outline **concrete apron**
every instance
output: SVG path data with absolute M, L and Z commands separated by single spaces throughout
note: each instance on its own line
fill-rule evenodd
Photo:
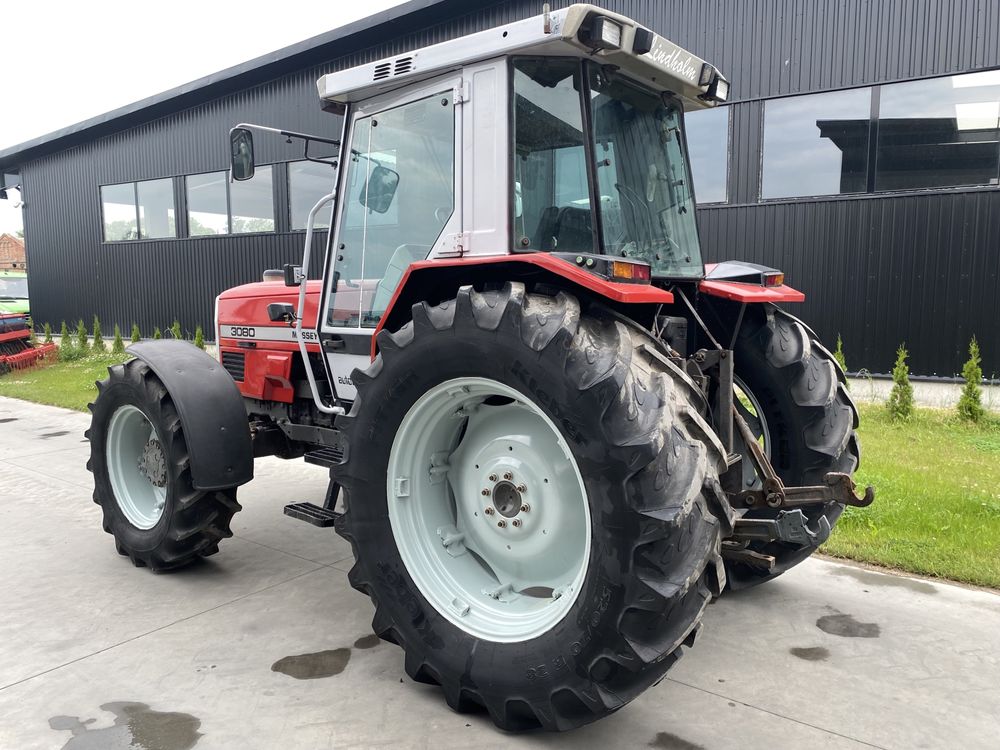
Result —
M 437 688 L 414 683 L 404 676 L 401 651 L 370 636 L 371 604 L 346 583 L 351 551 L 331 530 L 318 529 L 281 515 L 284 503 L 322 498 L 326 473 L 301 462 L 258 461 L 256 479 L 239 493 L 244 510 L 234 518 L 235 537 L 224 541 L 219 554 L 183 572 L 160 575 L 132 567 L 103 532 L 86 465 L 88 416 L 0 397 L 0 748 L 167 748 L 469 747 L 521 746 L 702 748 L 996 748 L 1000 725 L 1000 595 L 813 559 L 768 586 L 725 596 L 710 607 L 698 642 L 664 680 L 619 713 L 568 735 L 504 735 L 483 718 L 450 712 Z

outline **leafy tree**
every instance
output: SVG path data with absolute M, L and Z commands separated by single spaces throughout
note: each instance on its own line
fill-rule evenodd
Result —
M 171 334 L 173 338 L 179 340 L 183 339 L 183 334 L 179 320 L 175 319 L 170 329 Z
M 908 354 L 904 344 L 899 347 L 893 373 L 894 384 L 888 400 L 888 410 L 891 418 L 896 421 L 906 421 L 912 417 L 914 408 L 913 401 L 913 389 L 909 379 L 909 368 L 906 361 Z
M 154 328 L 153 338 L 154 340 L 158 340 L 162 339 L 162 334 L 161 330 L 157 327 Z
M 101 326 L 97 315 L 95 313 L 93 320 L 93 335 L 92 350 L 95 352 L 102 352 L 106 351 L 106 346 L 102 336 Z
M 111 351 L 115 354 L 120 354 L 124 353 L 125 348 L 119 325 L 115 323 L 114 330 L 114 337 Z
M 89 348 L 88 343 L 88 336 L 86 326 L 81 318 L 78 322 L 76 331 L 77 341 L 77 347 L 81 353 L 88 351 Z
M 194 345 L 200 349 L 204 350 L 205 348 L 204 333 L 201 325 L 197 325 L 195 330 Z
M 969 359 L 963 367 L 962 374 L 965 384 L 962 389 L 957 408 L 960 417 L 970 421 L 977 422 L 981 420 L 985 414 L 985 410 L 982 404 L 982 374 L 980 352 L 979 345 L 974 335 L 969 344 Z
M 53 342 L 52 330 L 50 324 L 46 322 L 43 329 L 44 335 L 44 343 L 48 344 Z
M 135 323 L 133 323 L 131 334 L 131 343 L 138 343 L 141 339 L 141 332 L 138 325 Z

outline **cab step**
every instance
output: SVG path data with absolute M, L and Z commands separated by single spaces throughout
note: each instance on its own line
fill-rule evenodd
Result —
M 285 515 L 304 521 L 318 527 L 326 528 L 334 526 L 337 521 L 342 514 L 326 508 L 307 502 L 288 504 L 284 508 Z
M 309 452 L 304 455 L 305 462 L 327 468 L 338 466 L 343 463 L 344 457 L 344 449 L 339 447 L 323 447 Z

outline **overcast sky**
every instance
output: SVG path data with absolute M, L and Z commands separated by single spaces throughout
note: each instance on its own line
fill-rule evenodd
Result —
M 216 2 L 209 0 L 173 0 L 169 3 L 147 3 L 119 0 L 24 2 L 11 0 L 0 7 L 0 28 L 3 32 L 0 47 L 0 149 L 12 146 L 338 27 L 399 4 L 404 0 L 375 0 L 319 2 L 303 0 Z M 21 229 L 21 210 L 12 208 L 20 193 L 11 190 L 8 201 L 0 201 L 0 233 Z

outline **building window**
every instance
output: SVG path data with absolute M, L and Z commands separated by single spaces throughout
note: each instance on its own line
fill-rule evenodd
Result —
M 136 186 L 136 190 L 139 219 L 139 235 L 140 239 L 176 238 L 176 226 L 173 187 L 173 182 L 170 178 L 138 182 Z
M 904 190 L 922 188 L 972 185 L 997 185 L 1000 166 L 1000 70 L 974 73 L 881 86 L 875 173 L 875 190 Z
M 188 232 L 190 236 L 216 235 L 229 233 L 229 219 L 227 185 L 228 172 L 214 172 L 186 177 L 186 186 L 188 221 Z
M 172 178 L 101 186 L 101 192 L 104 238 L 106 242 L 176 237 L 175 211 Z
M 761 199 L 829 195 L 863 192 L 867 189 L 868 152 L 871 106 L 871 88 L 856 89 L 771 100 L 765 103 L 762 160 Z
M 692 175 L 698 204 L 727 202 L 729 127 L 730 108 L 726 107 L 717 108 L 695 111 L 686 115 L 686 135 L 691 163 Z
M 136 205 L 135 183 L 126 183 L 125 184 L 107 185 L 101 187 L 102 210 L 104 230 L 104 238 L 106 242 L 138 239 L 138 223 Z
M 271 166 L 258 166 L 253 177 L 245 181 L 233 182 L 229 185 L 230 198 L 231 232 L 238 233 L 271 232 L 275 231 L 273 177 Z
M 331 165 L 309 161 L 298 161 L 287 164 L 290 211 L 290 225 L 292 230 L 305 230 L 308 213 L 318 200 L 333 191 L 336 173 Z M 326 207 L 318 212 L 314 226 L 318 229 L 329 227 L 329 218 L 330 208 Z

